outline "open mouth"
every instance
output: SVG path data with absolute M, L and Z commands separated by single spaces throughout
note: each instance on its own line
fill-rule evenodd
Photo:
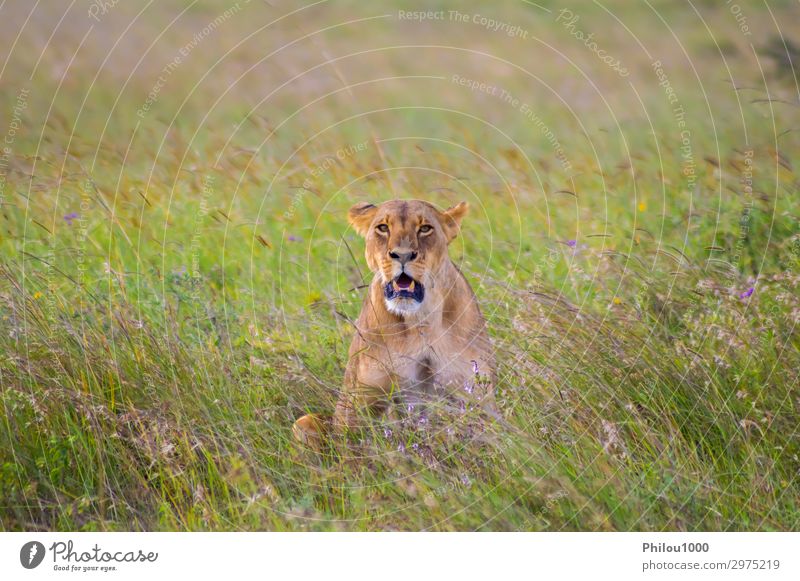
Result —
M 422 302 L 424 295 L 424 286 L 405 273 L 402 273 L 384 286 L 384 293 L 387 300 L 391 300 L 400 298 L 407 299 L 412 299 L 418 302 Z

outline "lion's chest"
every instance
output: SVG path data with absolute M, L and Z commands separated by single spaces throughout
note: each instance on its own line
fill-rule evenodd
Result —
M 465 389 L 471 393 L 471 386 L 476 380 L 476 372 L 489 377 L 493 371 L 486 336 L 475 319 L 475 313 L 465 309 L 448 309 L 458 313 L 457 317 L 444 316 L 444 311 L 423 317 L 418 321 L 392 321 L 388 324 L 370 325 L 369 311 L 362 312 L 358 333 L 351 347 L 349 382 L 363 390 L 375 390 L 391 398 L 408 399 L 408 395 L 434 396 L 452 395 Z
M 474 376 L 473 367 L 469 351 L 462 342 L 454 338 L 445 336 L 426 340 L 426 338 L 410 343 L 399 345 L 392 357 L 391 372 L 393 383 L 400 388 L 401 392 L 440 395 L 460 387 Z

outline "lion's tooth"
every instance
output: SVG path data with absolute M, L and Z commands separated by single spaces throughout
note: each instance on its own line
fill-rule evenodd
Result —
M 415 287 L 415 281 L 412 280 L 408 288 L 409 293 L 410 292 L 413 292 Z
M 399 291 L 400 289 L 396 281 L 393 280 L 392 282 L 393 288 L 395 291 Z

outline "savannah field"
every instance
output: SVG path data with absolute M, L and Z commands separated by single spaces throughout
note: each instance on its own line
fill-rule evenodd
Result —
M 73 2 L 10 0 L 0 7 L 0 530 L 594 530 L 797 530 L 800 518 L 800 165 L 800 6 L 796 0 L 454 2 L 261 1 Z M 328 413 L 335 403 L 368 279 L 363 242 L 346 223 L 352 203 L 416 197 L 446 207 L 464 199 L 472 208 L 449 252 L 478 294 L 498 361 L 496 395 L 504 422 L 488 421 L 469 408 L 372 420 L 370 428 L 318 455 L 293 443 L 291 423 L 304 412 Z

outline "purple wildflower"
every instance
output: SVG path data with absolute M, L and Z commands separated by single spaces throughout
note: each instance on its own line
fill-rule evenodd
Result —
M 75 212 L 71 212 L 71 213 L 64 215 L 63 218 L 67 223 L 68 226 L 72 226 L 74 220 L 78 218 L 79 214 Z
M 413 445 L 412 443 L 412 449 L 415 451 L 413 452 L 418 452 L 419 450 L 419 445 L 418 443 L 414 443 Z
M 748 298 L 754 293 L 754 287 L 750 287 L 745 291 L 740 294 L 739 297 L 743 299 Z
M 392 430 L 388 428 L 384 428 L 384 435 L 386 439 L 390 439 L 391 438 L 393 434 Z
M 571 239 L 566 241 L 567 246 L 571 248 L 575 248 L 577 244 L 577 242 L 575 239 Z
M 414 404 L 409 404 L 408 403 L 407 408 L 408 413 L 412 413 L 413 412 L 415 408 Z
M 403 442 L 402 442 L 398 445 L 397 450 L 397 451 L 401 453 L 405 453 L 406 452 L 406 448 Z
M 301 242 L 302 240 L 302 238 L 298 236 L 293 235 L 289 235 L 288 238 L 289 241 L 296 242 Z
M 477 375 L 479 372 L 479 368 L 478 364 L 476 360 L 471 360 L 472 368 L 473 373 Z
M 471 486 L 471 482 L 469 478 L 466 474 L 463 474 L 460 479 L 462 484 L 467 487 Z
M 468 394 L 472 394 L 474 390 L 474 385 L 471 381 L 467 380 L 465 380 L 464 385 L 464 389 Z

